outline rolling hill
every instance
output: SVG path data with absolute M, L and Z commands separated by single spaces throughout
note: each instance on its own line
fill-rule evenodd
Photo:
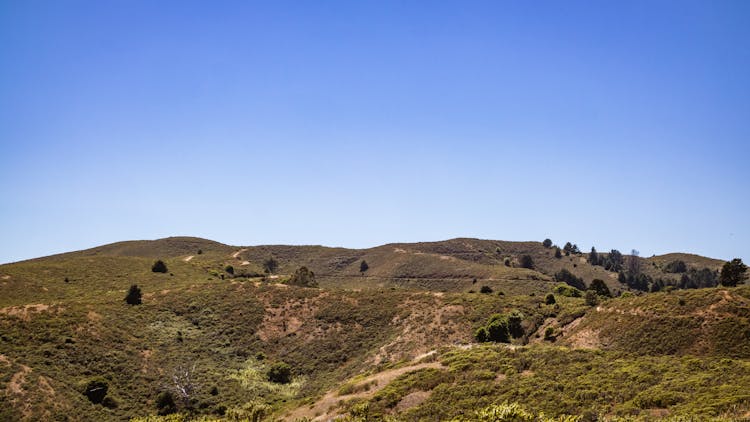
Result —
M 231 246 L 199 238 L 178 237 L 149 241 L 128 241 L 0 266 L 0 420 L 125 420 L 175 412 L 170 420 L 205 418 L 221 420 L 327 419 L 336 415 L 355 420 L 389 417 L 398 420 L 482 419 L 475 411 L 499 411 L 495 406 L 521 406 L 527 414 L 578 415 L 583 418 L 655 418 L 678 414 L 729 419 L 745 417 L 750 410 L 750 347 L 750 291 L 748 287 L 630 292 L 622 297 L 589 299 L 561 294 L 554 275 L 564 268 L 584 280 L 603 279 L 616 294 L 632 290 L 618 280 L 618 273 L 588 263 L 584 254 L 555 257 L 554 250 L 536 242 L 511 242 L 471 239 L 387 245 L 361 250 L 315 246 Z M 675 254 L 639 259 L 642 273 L 678 281 L 682 274 L 663 271 L 671 262 L 684 261 L 686 269 L 718 270 L 722 261 L 690 255 Z M 473 334 L 495 314 L 518 315 L 520 332 L 506 343 L 478 344 Z M 312 269 L 320 286 L 316 288 L 289 285 L 289 277 L 302 265 Z M 289 383 L 270 382 L 266 373 L 284 362 L 291 369 Z M 142 305 L 127 305 L 123 299 L 133 283 L 143 291 Z M 263 274 L 263 262 L 272 256 L 280 265 L 273 274 Z M 150 268 L 157 258 L 167 263 L 167 273 L 155 273 Z M 524 254 L 533 258 L 533 269 L 518 267 Z M 188 384 L 192 390 L 182 398 L 175 386 Z M 367 272 L 360 273 L 360 261 L 368 262 Z

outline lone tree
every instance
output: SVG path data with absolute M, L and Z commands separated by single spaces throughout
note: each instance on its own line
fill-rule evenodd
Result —
M 130 305 L 140 305 L 142 302 L 142 294 L 141 289 L 135 284 L 130 286 L 129 290 L 125 298 L 126 303 Z
M 555 249 L 554 257 L 558 259 L 562 258 L 561 248 L 557 247 Z
M 550 248 L 552 245 L 552 240 L 548 238 L 542 242 L 542 243 L 545 248 Z
M 159 273 L 167 273 L 168 271 L 166 264 L 161 260 L 157 260 L 152 266 L 152 272 Z
M 555 296 L 551 293 L 550 293 L 546 295 L 545 300 L 545 304 L 550 305 L 555 304 L 556 302 Z
M 639 256 L 639 251 L 632 249 L 630 255 L 627 260 L 627 264 L 628 272 L 634 276 L 638 276 L 641 272 L 641 262 Z
M 369 268 L 369 266 L 365 260 L 362 260 L 360 264 L 360 273 L 364 274 Z
M 520 261 L 520 266 L 523 268 L 529 269 L 533 269 L 534 267 L 534 263 L 532 257 L 529 255 L 522 255 L 519 261 Z
M 720 281 L 723 286 L 729 287 L 733 287 L 745 280 L 746 278 L 745 274 L 747 270 L 747 266 L 738 258 L 736 258 L 731 261 L 725 263 L 721 270 L 720 277 Z
M 273 274 L 276 270 L 278 267 L 278 262 L 272 257 L 269 258 L 263 262 L 263 267 L 265 272 L 269 274 Z

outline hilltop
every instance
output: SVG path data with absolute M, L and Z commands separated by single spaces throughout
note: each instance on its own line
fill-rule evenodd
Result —
M 717 287 L 679 290 L 681 278 L 715 274 L 724 262 L 694 255 L 676 254 L 637 259 L 641 276 L 675 283 L 652 294 L 623 283 L 621 273 L 589 262 L 587 254 L 572 253 L 555 258 L 556 249 L 537 242 L 511 242 L 462 238 L 436 242 L 390 244 L 368 249 L 331 248 L 320 246 L 231 246 L 199 238 L 179 237 L 147 241 L 128 241 L 0 266 L 0 420 L 121 420 L 174 411 L 231 420 L 254 417 L 321 420 L 341 414 L 358 421 L 364 412 L 374 418 L 388 415 L 405 420 L 448 419 L 506 403 L 516 403 L 531 413 L 642 417 L 693 414 L 734 418 L 750 413 L 750 367 L 750 289 Z M 475 334 L 497 314 L 518 319 L 507 343 L 478 343 Z M 589 287 L 594 279 L 604 280 L 617 298 L 585 296 L 555 277 L 566 269 Z M 187 372 L 195 382 L 194 389 L 182 402 L 174 390 L 175 375 Z M 317 287 L 295 286 L 291 277 L 302 265 L 313 271 Z M 271 383 L 266 374 L 282 362 L 290 367 L 290 383 Z M 143 291 L 142 304 L 130 306 L 123 299 L 133 283 Z M 162 260 L 168 269 L 165 273 L 151 271 L 155 260 Z M 267 274 L 263 263 L 272 257 L 279 265 Z M 105 389 L 103 401 L 90 392 Z M 530 256 L 531 268 L 520 267 Z M 701 402 L 690 401 L 691 395 L 700 395 Z

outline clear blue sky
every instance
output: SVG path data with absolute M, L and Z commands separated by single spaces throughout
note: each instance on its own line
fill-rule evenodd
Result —
M 0 1 L 0 263 L 121 241 L 191 234 L 237 245 L 277 243 L 367 247 L 389 242 L 435 240 L 462 236 L 510 240 L 571 241 L 583 248 L 640 250 L 642 256 L 680 250 L 714 257 L 750 259 L 750 166 L 750 1 L 637 1 L 341 2 L 38 1 Z

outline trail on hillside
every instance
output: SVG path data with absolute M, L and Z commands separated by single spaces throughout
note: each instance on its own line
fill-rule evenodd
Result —
M 189 256 L 183 259 L 184 262 L 188 262 L 192 260 L 195 257 L 192 255 L 190 256 Z
M 248 248 L 244 248 L 237 251 L 232 254 L 232 258 L 237 258 L 239 255 L 240 254 L 248 250 L 246 249 Z

